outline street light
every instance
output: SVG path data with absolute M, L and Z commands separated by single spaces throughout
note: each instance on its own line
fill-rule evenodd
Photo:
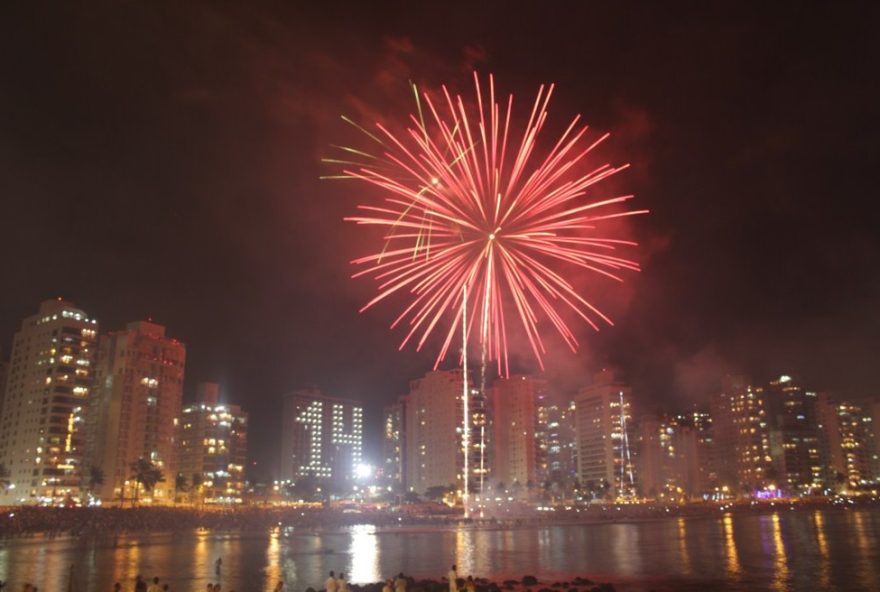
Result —
M 355 471 L 355 475 L 357 479 L 362 480 L 366 480 L 370 479 L 373 475 L 374 471 L 374 467 L 369 464 L 361 463 L 356 466 Z

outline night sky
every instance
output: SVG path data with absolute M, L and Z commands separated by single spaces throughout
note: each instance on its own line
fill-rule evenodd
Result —
M 386 331 L 396 306 L 356 313 L 374 290 L 370 280 L 351 281 L 349 260 L 375 246 L 358 228 L 342 221 L 364 195 L 361 185 L 317 179 L 333 171 L 319 161 L 331 144 L 352 139 L 341 113 L 363 121 L 404 119 L 413 107 L 408 81 L 471 92 L 471 71 L 494 72 L 499 88 L 528 103 L 541 82 L 558 83 L 549 117 L 559 126 L 579 112 L 595 129 L 612 132 L 603 156 L 634 166 L 616 182 L 652 212 L 627 227 L 642 243 L 637 255 L 645 269 L 619 289 L 596 288 L 596 302 L 612 313 L 618 324 L 597 334 L 583 326 L 584 348 L 573 356 L 554 339 L 547 371 L 559 389 L 567 393 L 602 365 L 618 367 L 645 409 L 677 409 L 710 396 L 725 372 L 744 372 L 759 380 L 785 371 L 815 388 L 860 398 L 880 393 L 880 235 L 876 213 L 880 98 L 876 15 L 850 4 L 768 3 L 678 7 L 600 2 L 572 12 L 573 3 L 537 2 L 533 11 L 443 3 L 425 13 L 414 3 L 316 3 L 307 11 L 291 4 L 118 2 L 109 4 L 20 2 L 0 8 L 0 286 L 0 348 L 8 354 L 13 332 L 44 298 L 63 296 L 98 318 L 104 331 L 150 316 L 188 345 L 186 399 L 200 380 L 218 380 L 230 400 L 244 405 L 252 415 L 251 445 L 259 477 L 271 475 L 278 457 L 280 394 L 308 385 L 366 401 L 370 447 L 375 451 L 381 409 L 433 364 L 436 343 L 422 353 L 396 351 L 401 335 Z

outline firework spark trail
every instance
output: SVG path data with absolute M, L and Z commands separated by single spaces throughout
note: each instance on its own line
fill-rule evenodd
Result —
M 371 276 L 378 282 L 378 294 L 360 310 L 365 310 L 396 293 L 410 293 L 411 301 L 391 324 L 392 329 L 405 322 L 409 325 L 400 348 L 415 340 L 417 350 L 442 326 L 443 338 L 435 369 L 447 354 L 459 322 L 466 318 L 468 337 L 475 327 L 484 351 L 497 361 L 499 372 L 508 373 L 508 310 L 513 310 L 541 368 L 546 350 L 538 325 L 545 318 L 573 351 L 579 345 L 563 314 L 568 309 L 598 331 L 600 323 L 614 323 L 583 297 L 563 274 L 572 265 L 621 282 L 620 271 L 639 271 L 637 262 L 612 254 L 617 248 L 637 246 L 635 242 L 603 236 L 597 232 L 603 221 L 648 212 L 618 209 L 634 196 L 622 195 L 595 201 L 586 196 L 592 187 L 629 167 L 604 164 L 581 174 L 587 158 L 609 135 L 586 143 L 587 128 L 576 115 L 546 155 L 536 157 L 539 135 L 547 119 L 547 108 L 555 86 L 540 87 L 519 142 L 512 140 L 513 95 L 509 95 L 503 110 L 496 99 L 494 79 L 489 75 L 487 103 L 475 72 L 476 107 L 468 107 L 460 95 L 451 95 L 444 85 L 439 100 L 413 86 L 417 109 L 404 133 L 397 135 L 378 122 L 373 133 L 344 117 L 373 141 L 378 153 L 338 146 L 346 156 L 325 161 L 344 167 L 343 174 L 330 177 L 362 180 L 385 191 L 383 203 L 357 206 L 361 213 L 345 220 L 387 228 L 381 250 L 352 261 L 363 268 L 352 277 Z M 465 306 L 475 313 L 465 317 Z M 465 303 L 459 295 L 469 294 Z

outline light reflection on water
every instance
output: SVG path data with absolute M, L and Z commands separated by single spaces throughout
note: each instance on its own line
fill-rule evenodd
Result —
M 681 559 L 682 571 L 683 575 L 687 576 L 691 575 L 691 568 L 690 555 L 687 546 L 687 521 L 683 518 L 679 517 L 677 520 L 678 538 L 679 543 L 678 548 L 678 552 Z
M 713 518 L 676 518 L 642 523 L 482 529 L 378 528 L 358 525 L 343 532 L 325 533 L 277 528 L 265 533 L 210 532 L 206 531 L 139 536 L 117 535 L 95 541 L 36 536 L 0 542 L 0 580 L 10 581 L 9 589 L 17 591 L 26 580 L 49 592 L 67 590 L 71 575 L 76 592 L 109 591 L 116 580 L 131 588 L 134 575 L 158 576 L 176 591 L 202 592 L 208 582 L 221 581 L 224 590 L 271 590 L 280 579 L 286 581 L 285 589 L 298 590 L 321 586 L 328 570 L 344 571 L 354 583 L 379 581 L 401 571 L 416 576 L 441 577 L 454 562 L 463 576 L 470 574 L 498 579 L 533 574 L 551 581 L 578 574 L 616 582 L 620 590 L 776 590 L 784 592 L 816 589 L 840 591 L 877 589 L 880 582 L 880 510 L 784 511 L 762 515 L 725 515 Z M 223 558 L 219 576 L 214 572 L 216 558 Z
M 724 531 L 724 547 L 727 563 L 727 572 L 729 579 L 735 582 L 739 581 L 740 577 L 740 569 L 739 556 L 734 536 L 733 521 L 732 514 L 728 513 L 723 516 L 722 522 Z
M 825 523 L 824 514 L 820 511 L 815 511 L 812 515 L 815 532 L 816 543 L 820 557 L 819 558 L 820 563 L 819 572 L 819 584 L 821 589 L 827 589 L 830 584 L 830 563 L 828 543 L 825 532 Z
M 774 548 L 775 563 L 773 589 L 783 592 L 788 589 L 789 572 L 788 563 L 788 559 L 783 538 L 780 515 L 774 512 L 771 517 L 773 542 Z
M 351 558 L 351 566 L 348 580 L 354 582 L 376 582 L 384 579 L 379 568 L 379 546 L 375 531 L 375 527 L 371 525 L 358 525 L 351 528 L 351 544 L 349 548 L 349 554 Z

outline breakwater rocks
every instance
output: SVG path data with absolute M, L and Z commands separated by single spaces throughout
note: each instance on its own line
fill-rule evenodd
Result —
M 566 580 L 550 582 L 541 582 L 535 576 L 527 575 L 519 580 L 505 580 L 497 582 L 482 578 L 474 578 L 475 592 L 502 592 L 514 590 L 518 592 L 615 592 L 615 586 L 610 583 L 597 583 L 586 577 L 576 577 Z M 448 592 L 449 588 L 448 581 L 444 578 L 440 580 L 424 579 L 417 579 L 406 577 L 407 583 L 406 592 Z M 351 592 L 382 592 L 383 582 L 365 584 L 353 584 L 349 585 Z M 457 582 L 457 587 L 460 592 L 465 592 L 465 579 L 459 578 Z M 305 592 L 327 592 L 322 589 L 307 588 Z

